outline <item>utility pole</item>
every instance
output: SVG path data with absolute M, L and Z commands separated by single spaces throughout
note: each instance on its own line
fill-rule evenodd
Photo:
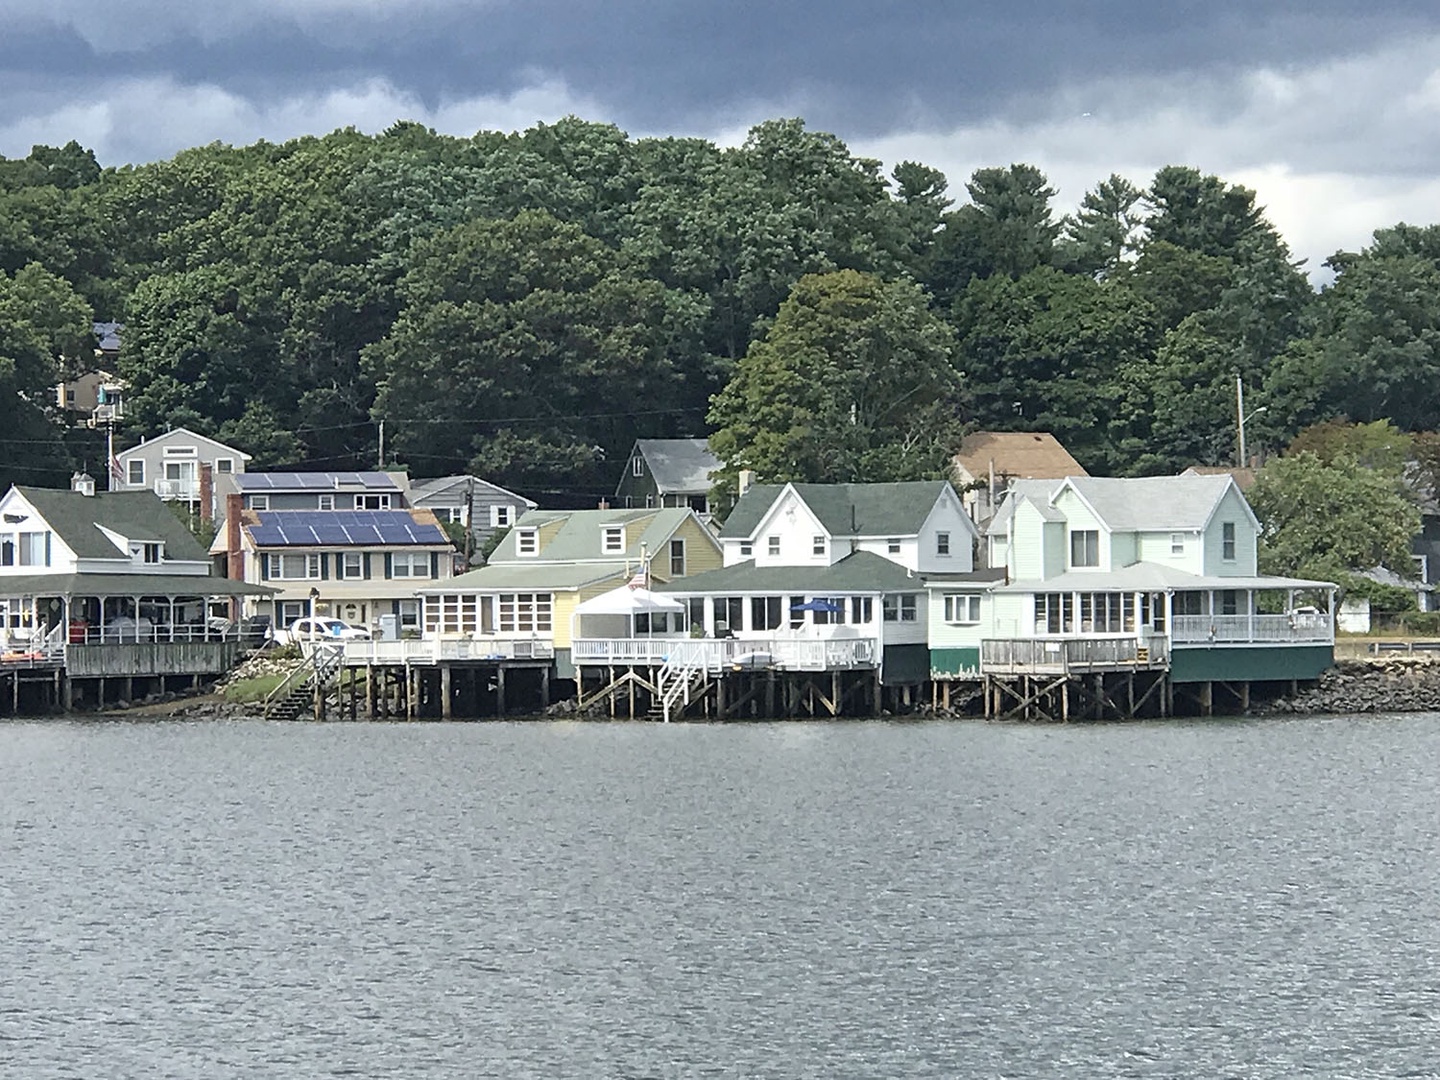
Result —
M 1243 382 L 1241 376 L 1238 372 L 1236 376 L 1237 426 L 1238 456 L 1237 466 L 1244 469 L 1246 462 L 1246 450 L 1244 426 L 1245 421 L 1243 391 Z
M 465 563 L 465 568 L 468 572 L 471 563 L 474 533 L 473 528 L 473 521 L 474 507 L 473 503 L 474 487 L 474 478 L 468 476 L 466 490 L 466 507 L 464 517 L 465 541 L 464 547 Z
M 382 418 L 379 422 L 378 455 L 377 469 L 383 471 L 385 459 L 385 422 Z

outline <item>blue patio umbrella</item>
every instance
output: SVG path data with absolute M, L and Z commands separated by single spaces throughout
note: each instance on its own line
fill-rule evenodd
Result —
M 791 605 L 790 611 L 804 611 L 837 613 L 843 610 L 841 605 L 823 599 L 815 598 L 803 603 Z

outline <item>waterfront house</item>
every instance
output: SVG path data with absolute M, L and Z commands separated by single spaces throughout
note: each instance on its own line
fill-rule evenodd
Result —
M 932 669 L 937 678 L 1000 674 L 1137 669 L 1166 672 L 1171 685 L 1314 679 L 1333 662 L 1333 583 L 1260 575 L 1256 564 L 1259 523 L 1231 475 L 1189 475 L 1127 479 L 1074 477 L 1058 481 L 1016 481 L 987 528 L 985 539 L 991 565 L 1003 571 L 1003 578 L 984 589 L 958 589 L 945 582 L 930 582 L 929 629 Z
M 953 478 L 968 513 L 979 526 L 989 520 L 1012 480 L 1061 479 L 1071 476 L 1087 476 L 1087 472 L 1050 432 L 1009 432 L 979 431 L 966 435 L 952 460 Z
M 228 496 L 233 493 L 240 495 L 243 509 L 257 511 L 303 510 L 332 511 L 383 511 L 404 509 L 410 505 L 408 498 L 409 480 L 403 471 L 378 471 L 274 471 L 244 472 L 217 478 L 216 489 L 221 505 L 229 506 Z
M 481 555 L 488 545 L 516 523 L 520 516 L 537 505 L 534 501 L 478 477 L 458 475 L 411 482 L 409 494 L 412 507 L 432 510 L 441 521 L 466 526 L 469 532 L 472 564 L 483 562 Z
M 578 604 L 633 580 L 658 586 L 720 567 L 720 544 L 690 508 L 655 508 L 651 509 L 531 510 L 523 514 L 491 555 L 487 565 L 440 584 L 429 584 L 419 590 L 424 600 L 424 624 L 426 637 L 464 645 L 477 655 L 553 656 L 559 678 L 574 677 L 572 617 Z
M 218 535 L 212 553 L 226 555 L 231 576 L 270 587 L 274 594 L 248 612 L 269 615 L 278 628 L 311 614 L 324 614 L 379 631 L 419 634 L 421 622 L 420 588 L 451 579 L 453 571 L 453 545 L 431 511 L 410 509 L 350 510 L 242 510 L 236 505 L 242 496 L 232 493 L 224 530 Z
M 206 519 L 215 517 L 216 503 L 213 488 L 207 492 L 204 485 L 222 477 L 243 474 L 251 456 L 236 448 L 184 428 L 178 428 L 117 453 L 112 469 L 111 491 L 151 491 L 162 500 L 182 502 Z
M 694 510 L 703 520 L 708 520 L 711 511 L 709 495 L 712 484 L 711 474 L 721 467 L 721 462 L 710 450 L 705 439 L 684 438 L 680 439 L 638 439 L 633 446 L 615 491 L 615 507 L 620 508 L 687 507 Z

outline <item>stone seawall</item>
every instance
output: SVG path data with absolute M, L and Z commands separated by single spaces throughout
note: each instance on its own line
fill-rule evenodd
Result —
M 1337 660 L 1336 666 L 1323 674 L 1315 686 L 1301 690 L 1298 694 L 1255 706 L 1252 713 L 1318 714 L 1337 713 L 1440 712 L 1440 659 L 1427 654 Z

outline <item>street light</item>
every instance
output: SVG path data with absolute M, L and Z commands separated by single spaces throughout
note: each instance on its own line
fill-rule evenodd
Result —
M 320 593 L 317 587 L 312 587 L 309 592 L 309 637 L 313 647 L 316 635 L 316 603 L 320 596 Z
M 1262 413 L 1268 411 L 1268 406 L 1260 406 L 1247 414 L 1244 410 L 1243 385 L 1241 376 L 1236 374 L 1238 453 L 1238 466 L 1242 468 L 1247 464 L 1246 450 L 1245 425 L 1249 420 Z

